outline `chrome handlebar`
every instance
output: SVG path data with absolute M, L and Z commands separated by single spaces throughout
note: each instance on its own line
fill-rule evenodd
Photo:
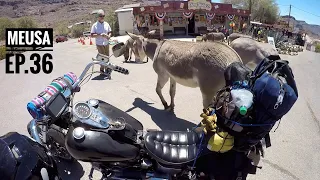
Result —
M 35 119 L 33 119 L 28 123 L 27 128 L 28 132 L 31 137 L 37 142 L 42 145 L 43 145 L 43 143 L 39 135 L 39 133 L 37 127 L 37 121 L 39 120 Z
M 90 68 L 92 66 L 96 64 L 98 64 L 104 66 L 120 73 L 128 75 L 129 74 L 129 70 L 121 67 L 112 63 L 108 61 L 109 62 L 104 62 L 105 58 L 107 58 L 109 57 L 99 54 L 98 53 L 97 58 L 92 58 L 93 61 L 86 66 L 84 70 L 81 74 L 78 79 L 73 85 L 73 89 L 75 89 L 83 79 Z
M 88 71 L 93 65 L 98 64 L 104 66 L 113 70 L 127 75 L 128 73 L 129 75 L 129 71 L 126 69 L 109 62 L 109 57 L 101 54 L 98 54 L 96 58 L 92 58 L 93 61 L 88 64 L 83 71 L 77 80 L 72 86 L 72 88 L 73 90 L 77 88 L 79 84 L 83 79 L 86 75 Z M 37 142 L 42 145 L 44 144 L 41 139 L 39 135 L 38 128 L 37 124 L 42 120 L 34 119 L 33 119 L 28 123 L 27 128 L 28 132 L 33 139 Z M 43 134 L 44 138 L 43 136 L 44 141 L 46 141 L 46 136 L 47 135 Z M 46 128 L 45 125 L 44 128 Z

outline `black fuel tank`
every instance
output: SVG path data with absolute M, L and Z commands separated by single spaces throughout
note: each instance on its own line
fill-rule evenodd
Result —
M 97 109 L 99 110 L 105 115 L 109 118 L 112 119 L 122 118 L 125 119 L 126 123 L 130 124 L 132 128 L 136 130 L 136 131 L 141 130 L 143 130 L 143 125 L 136 119 L 131 116 L 127 113 L 123 111 L 108 103 L 101 100 L 99 100 L 99 104 Z
M 133 159 L 137 157 L 139 153 L 139 148 L 132 144 L 127 143 L 118 139 L 114 136 L 105 132 L 85 130 L 85 135 L 82 139 L 78 140 L 73 137 L 73 132 L 74 128 L 70 127 L 67 134 L 65 144 L 68 151 L 75 159 L 83 161 L 124 161 Z

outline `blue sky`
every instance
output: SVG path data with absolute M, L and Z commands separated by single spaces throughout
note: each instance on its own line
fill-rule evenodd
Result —
M 295 17 L 298 20 L 303 20 L 310 24 L 315 24 L 320 25 L 320 0 L 276 0 L 279 6 L 281 16 L 282 15 L 288 15 L 289 13 L 289 5 L 291 4 L 292 6 L 291 11 L 291 15 Z M 212 0 L 212 2 L 220 2 L 222 1 L 216 0 Z M 303 12 L 306 11 L 308 12 Z
M 303 20 L 310 24 L 315 24 L 320 25 L 320 0 L 277 0 L 278 6 L 279 4 L 280 14 L 283 15 L 288 15 L 289 13 L 289 5 L 291 4 L 292 6 L 291 11 L 291 15 L 295 17 L 298 20 Z

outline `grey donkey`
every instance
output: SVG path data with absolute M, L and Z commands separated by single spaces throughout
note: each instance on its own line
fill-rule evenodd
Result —
M 134 47 L 135 41 L 135 40 L 131 38 L 129 38 L 126 42 L 124 48 L 125 48 L 123 53 L 125 60 L 125 62 L 127 62 L 131 61 L 132 56 L 132 52 L 134 53 L 135 57 L 135 61 L 138 62 L 140 61 L 138 51 L 136 47 L 135 45 Z M 156 33 L 156 30 L 153 30 L 146 33 L 145 33 L 143 37 L 151 39 L 158 39 L 158 37 Z M 147 58 L 147 63 L 148 61 L 148 56 Z
M 244 64 L 252 70 L 265 58 L 271 55 L 278 56 L 280 56 L 278 52 L 271 44 L 258 42 L 253 39 L 250 38 L 240 37 L 231 42 L 230 46 L 238 53 L 242 60 Z
M 227 41 L 229 46 L 230 44 L 230 43 L 236 39 L 241 37 L 250 38 L 252 39 L 252 37 L 248 35 L 237 33 L 231 33 L 233 34 L 229 35 Z
M 204 41 L 223 41 L 224 43 L 225 39 L 225 35 L 223 33 L 219 32 L 212 32 L 205 34 L 202 36 Z
M 229 46 L 220 42 L 191 42 L 171 40 L 164 40 L 150 39 L 128 33 L 136 42 L 140 57 L 142 59 L 146 56 L 153 60 L 153 67 L 158 76 L 157 80 L 156 91 L 165 109 L 172 112 L 175 106 L 174 99 L 176 92 L 176 83 L 193 88 L 199 87 L 202 94 L 203 104 L 204 109 L 209 106 L 217 91 L 225 85 L 224 78 L 224 71 L 227 67 L 227 66 L 233 62 L 242 62 L 240 56 Z M 162 89 L 168 81 L 170 78 L 170 89 L 169 91 L 171 99 L 171 103 L 169 106 L 162 95 Z

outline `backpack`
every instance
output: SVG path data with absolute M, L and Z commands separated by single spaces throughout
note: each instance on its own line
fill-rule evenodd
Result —
M 234 150 L 243 152 L 247 152 L 252 149 L 252 147 L 259 144 L 263 138 L 266 143 L 266 147 L 270 147 L 271 143 L 269 133 L 275 124 L 286 114 L 287 114 L 295 103 L 298 97 L 298 92 L 292 71 L 288 64 L 288 61 L 280 60 L 280 56 L 269 56 L 260 62 L 253 72 L 244 65 L 237 63 L 231 64 L 225 71 L 226 87 L 219 91 L 214 101 L 214 105 L 218 118 L 217 125 L 224 128 L 227 131 L 234 137 Z M 235 110 L 227 116 L 232 100 L 230 93 L 232 88 L 240 88 L 248 88 L 253 93 L 253 105 L 249 110 L 247 115 L 243 116 L 239 114 L 239 111 Z

